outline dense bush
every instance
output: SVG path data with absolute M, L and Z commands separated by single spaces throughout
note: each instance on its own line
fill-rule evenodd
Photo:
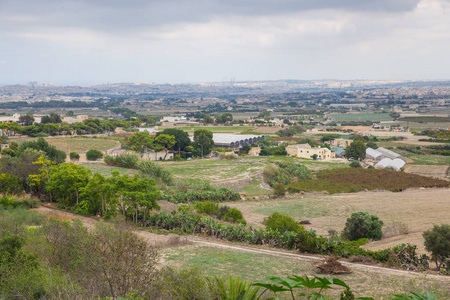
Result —
M 87 151 L 86 156 L 87 160 L 92 161 L 98 160 L 99 159 L 103 157 L 103 153 L 97 150 L 92 149 Z
M 304 230 L 304 228 L 290 216 L 285 214 L 277 213 L 279 212 L 273 212 L 269 217 L 265 218 L 263 224 L 268 228 L 272 230 L 276 230 L 282 233 L 287 232 L 285 231 L 299 232 Z
M 359 211 L 352 213 L 351 218 L 348 218 L 344 229 L 343 234 L 345 238 L 351 241 L 360 240 L 358 239 L 365 238 L 375 240 L 380 240 L 382 237 L 382 231 L 383 221 L 379 220 L 378 216 L 369 214 L 368 212 Z
M 239 193 L 233 191 L 227 188 L 222 187 L 220 188 L 216 188 L 213 190 L 193 190 L 183 191 L 167 190 L 162 193 L 162 200 L 164 200 L 175 203 L 188 203 L 208 201 L 223 202 L 232 201 L 236 201 L 241 199 Z
M 120 167 L 132 169 L 136 169 L 138 168 L 139 158 L 137 155 L 129 154 L 121 154 L 123 155 L 112 156 L 108 156 L 110 155 L 105 156 L 104 160 L 107 165 Z
M 264 168 L 263 173 L 264 179 L 270 186 L 274 187 L 278 183 L 285 185 L 288 185 L 289 183 L 298 181 L 312 178 L 311 172 L 309 171 L 307 167 L 299 163 L 287 162 L 276 162 L 275 165 L 271 164 L 268 165 Z
M 71 160 L 79 160 L 80 156 L 77 152 L 70 152 L 70 156 L 69 154 Z
M 171 173 L 163 167 L 151 161 L 147 161 L 141 160 L 137 155 L 129 154 L 124 154 L 113 157 L 114 156 L 105 156 L 104 160 L 107 165 L 126 168 L 133 169 L 137 169 L 143 173 L 153 178 L 162 180 L 165 184 L 169 185 L 173 185 L 173 177 Z
M 195 207 L 198 213 L 204 214 L 216 217 L 220 220 L 223 220 L 229 222 L 235 223 L 248 224 L 247 223 L 243 216 L 241 211 L 236 208 L 231 208 L 225 205 L 219 205 L 219 203 L 210 201 L 203 202 L 196 202 Z
M 306 192 L 321 191 L 326 191 L 330 193 L 342 193 L 355 192 L 367 189 L 372 190 L 381 189 L 393 191 L 401 191 L 408 188 L 427 187 L 450 187 L 450 182 L 443 180 L 412 174 L 401 172 L 393 172 L 388 170 L 372 169 L 348 168 L 342 168 L 338 169 L 322 170 L 316 173 L 316 179 L 311 179 L 290 183 L 287 187 L 289 192 L 293 193 L 302 191 Z
M 47 141 L 42 138 L 40 138 L 36 141 L 26 141 L 20 144 L 18 151 L 19 155 L 23 152 L 28 149 L 33 149 L 35 150 L 44 152 L 46 157 L 51 160 L 56 162 L 57 163 L 61 163 L 65 162 L 66 158 L 66 154 L 65 152 L 61 150 L 57 150 L 55 146 L 50 145 Z
M 362 167 L 360 162 L 358 161 L 353 161 L 350 163 L 350 167 L 353 168 L 360 168 Z

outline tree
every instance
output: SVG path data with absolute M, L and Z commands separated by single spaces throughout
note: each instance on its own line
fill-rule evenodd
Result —
M 346 153 L 346 157 L 349 158 L 351 157 L 355 159 L 360 160 L 364 159 L 366 155 L 366 151 L 367 147 L 363 141 L 357 140 L 353 142 L 345 149 Z
M 67 205 L 72 206 L 79 203 L 80 188 L 87 186 L 90 177 L 91 171 L 84 167 L 70 163 L 65 163 L 52 167 L 48 181 L 46 186 L 46 190 L 52 192 L 54 197 L 60 202 L 62 202 Z
M 41 120 L 41 122 L 42 124 L 53 123 L 55 124 L 63 122 L 62 121 L 60 115 L 59 115 L 55 113 L 50 113 L 50 115 L 42 117 Z
M 224 113 L 221 115 L 222 114 L 217 114 L 215 117 L 216 124 L 217 123 L 228 123 L 233 121 L 233 117 L 231 113 Z
M 317 154 L 313 154 L 311 157 L 314 159 L 312 160 L 317 160 L 318 156 Z
M 87 150 L 86 156 L 87 160 L 91 161 L 95 161 L 103 157 L 103 153 L 97 150 L 92 149 L 88 151 Z
M 366 145 L 366 146 L 371 148 L 373 149 L 377 149 L 378 147 L 378 145 L 374 142 L 368 142 Z
M 432 259 L 434 259 L 436 263 L 437 268 L 440 269 L 443 263 L 446 259 L 450 259 L 450 224 L 443 224 L 441 225 L 434 225 L 433 229 L 423 232 L 424 241 L 425 249 L 432 253 Z
M 66 114 L 66 116 L 73 117 L 74 116 L 74 112 L 72 111 L 68 111 Z
M 126 143 L 126 148 L 135 151 L 139 153 L 142 153 L 148 150 L 153 149 L 154 138 L 150 136 L 149 132 L 147 131 L 143 131 L 141 132 L 137 132 L 133 134 L 133 135 L 129 137 Z
M 1 153 L 3 155 L 14 157 L 15 157 L 17 153 L 15 153 L 17 152 L 9 148 L 6 148 L 2 150 Z
M 175 144 L 171 147 L 169 149 L 177 151 L 187 151 L 186 148 L 187 147 L 191 145 L 191 141 L 189 137 L 188 133 L 180 129 L 171 128 L 167 128 L 157 134 L 157 136 L 161 134 L 169 135 L 174 136 L 175 140 Z
M 6 173 L 7 174 L 2 173 L 4 174 L 0 174 L 0 191 L 3 195 L 14 194 L 20 194 L 20 193 L 22 189 L 22 184 L 19 178 L 15 175 Z
M 213 135 L 214 134 L 210 131 L 205 129 L 198 129 L 194 131 L 194 138 L 193 145 L 195 148 L 195 155 L 200 156 L 200 155 L 204 156 L 209 154 L 212 150 L 214 146 Z
M 165 134 L 160 134 L 154 140 L 156 145 L 160 145 L 164 149 L 166 153 L 164 157 L 164 161 L 166 159 L 168 152 L 168 150 L 174 146 L 176 142 L 174 136 Z
M 383 221 L 378 218 L 378 216 L 369 214 L 368 212 L 363 211 L 360 211 L 352 213 L 351 217 L 347 219 L 343 234 L 347 239 L 352 241 L 361 239 L 362 238 L 366 238 L 374 240 L 380 240 L 382 237 L 382 231 Z
M 36 141 L 28 141 L 21 143 L 18 149 L 19 153 L 19 155 L 24 151 L 27 149 L 33 149 L 44 152 L 46 157 L 57 163 L 61 163 L 66 161 L 66 155 L 65 151 L 57 150 L 55 146 L 50 145 L 45 139 L 41 138 L 40 138 Z
M 205 115 L 203 121 L 204 124 L 210 124 L 214 123 L 214 119 L 209 115 Z
M 20 122 L 22 126 L 28 126 L 33 124 L 35 120 L 32 113 L 28 113 L 25 115 L 21 115 L 19 118 L 19 122 Z

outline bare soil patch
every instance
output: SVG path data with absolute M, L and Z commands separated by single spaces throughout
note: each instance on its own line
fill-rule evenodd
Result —
M 282 129 L 282 128 L 278 126 L 273 126 L 275 127 L 257 127 L 251 131 L 261 133 L 275 133 L 280 130 Z
M 446 179 L 448 180 L 449 173 L 449 169 L 450 167 L 447 165 L 409 165 L 409 164 L 405 166 L 405 172 L 424 176 L 442 179 Z

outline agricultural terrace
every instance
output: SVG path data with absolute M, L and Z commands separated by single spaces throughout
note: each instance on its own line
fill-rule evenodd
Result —
M 100 151 L 105 151 L 112 148 L 116 147 L 120 143 L 116 140 L 112 140 L 100 138 L 92 138 L 70 137 L 46 137 L 45 140 L 50 144 L 54 146 L 59 150 L 61 150 L 67 153 L 72 152 L 85 152 L 92 149 Z M 11 139 L 19 144 L 26 141 L 35 141 L 39 138 L 21 138 L 19 139 Z
M 308 169 L 315 171 L 323 169 L 343 168 L 348 167 L 348 163 L 340 162 L 326 162 L 309 160 L 282 156 L 278 157 L 255 157 L 247 156 L 229 160 L 213 159 L 197 159 L 189 161 L 177 162 L 173 162 L 162 163 L 162 165 L 172 172 L 177 178 L 195 178 L 207 180 L 214 184 L 223 185 L 235 181 L 245 181 L 250 183 L 252 179 L 258 179 L 267 163 L 277 161 L 291 161 L 300 162 L 305 165 Z
M 371 121 L 376 122 L 386 121 L 390 121 L 394 120 L 390 117 L 388 113 L 333 113 L 329 115 L 337 122 L 350 121 Z
M 301 276 L 305 274 L 323 276 L 314 265 L 316 260 L 301 260 L 284 255 L 276 256 L 261 253 L 257 251 L 247 252 L 237 249 L 232 249 L 194 244 L 194 245 L 166 248 L 162 250 L 164 265 L 180 268 L 186 267 L 198 269 L 211 276 L 221 277 L 225 274 L 233 276 L 239 276 L 244 280 L 267 282 L 266 277 L 271 276 L 287 277 L 293 275 Z M 394 271 L 385 270 L 381 272 L 367 268 L 353 268 L 350 274 L 339 275 L 338 278 L 344 281 L 352 287 L 355 297 L 372 296 L 376 299 L 385 299 L 394 293 L 406 293 L 412 290 L 426 290 L 434 292 L 440 299 L 447 299 L 450 295 L 450 291 L 444 287 L 450 283 L 445 279 L 435 279 L 422 275 L 400 275 Z M 326 293 L 337 296 L 335 291 Z
M 227 205 L 238 208 L 243 214 L 249 225 L 260 227 L 265 217 L 276 211 L 281 213 L 290 215 L 298 221 L 308 220 L 312 223 L 305 227 L 316 230 L 319 235 L 329 236 L 329 230 L 333 229 L 339 232 L 343 230 L 347 218 L 355 211 L 367 211 L 373 214 L 377 214 L 384 223 L 383 231 L 384 235 L 382 240 L 368 243 L 363 247 L 373 250 L 383 249 L 403 243 L 410 243 L 418 246 L 419 252 L 425 253 L 422 232 L 431 229 L 434 224 L 444 224 L 449 222 L 448 213 L 450 209 L 450 203 L 449 190 L 445 188 L 421 189 L 408 190 L 398 193 L 394 192 L 382 191 L 336 194 L 331 195 L 320 193 L 298 194 L 290 195 L 284 198 L 256 201 L 251 201 L 227 203 Z

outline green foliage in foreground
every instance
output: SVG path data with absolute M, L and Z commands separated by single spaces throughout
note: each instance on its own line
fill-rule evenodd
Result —
M 387 170 L 351 168 L 343 168 L 339 169 L 331 169 L 318 171 L 316 174 L 317 179 L 311 179 L 290 183 L 287 187 L 289 192 L 293 193 L 302 192 L 326 191 L 329 193 L 344 193 L 355 192 L 363 190 L 378 190 L 401 191 L 408 188 L 429 187 L 450 187 L 450 182 L 443 180 L 406 173 Z

